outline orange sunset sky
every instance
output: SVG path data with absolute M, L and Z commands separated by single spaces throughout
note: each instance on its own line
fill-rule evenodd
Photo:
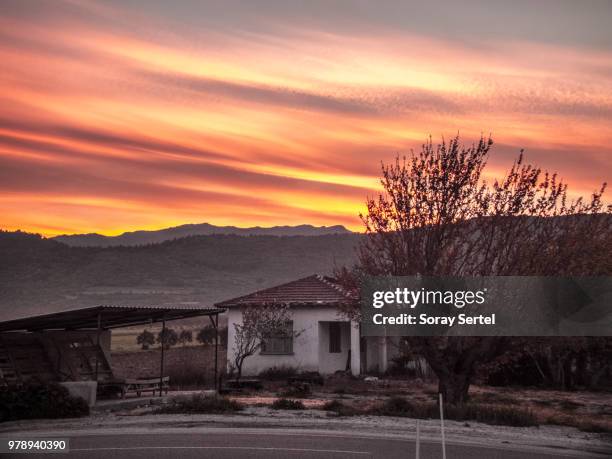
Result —
M 575 193 L 589 194 L 612 176 L 612 2 L 518 1 L 411 2 L 359 1 L 183 1 L 1 1 L 0 10 L 0 229 L 39 232 L 48 236 L 65 233 L 97 232 L 110 235 L 138 229 L 155 229 L 187 223 L 209 222 L 217 225 L 342 224 L 354 230 L 362 229 L 358 217 L 366 197 L 377 192 L 380 163 L 418 147 L 431 134 L 435 140 L 459 133 L 467 143 L 491 132 L 496 142 L 487 174 L 498 175 L 523 147 L 530 162 L 560 172 Z

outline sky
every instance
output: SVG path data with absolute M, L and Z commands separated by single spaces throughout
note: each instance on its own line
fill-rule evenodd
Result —
M 188 223 L 246 226 L 342 224 L 353 230 L 363 229 L 358 216 L 367 197 L 379 193 L 380 164 L 418 149 L 430 135 L 434 141 L 459 134 L 465 143 L 475 142 L 481 134 L 492 135 L 495 142 L 487 173 L 489 179 L 502 175 L 522 148 L 529 162 L 559 173 L 569 184 L 572 195 L 589 195 L 612 176 L 612 2 L 606 1 L 315 1 L 167 1 L 3 0 L 0 4 L 0 228 L 52 235 L 95 232 L 108 235 L 141 229 L 156 229 Z

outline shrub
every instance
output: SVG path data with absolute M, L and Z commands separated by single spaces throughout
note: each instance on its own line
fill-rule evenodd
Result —
M 322 409 L 326 411 L 330 411 L 335 413 L 339 416 L 353 416 L 359 414 L 359 411 L 353 407 L 345 404 L 337 400 L 327 401 L 323 406 Z
M 510 396 L 493 392 L 482 392 L 484 393 L 475 394 L 470 397 L 470 400 L 475 403 L 496 404 L 511 405 L 515 405 L 518 403 L 516 399 Z
M 49 419 L 85 416 L 89 414 L 89 407 L 83 398 L 71 396 L 66 388 L 58 384 L 31 384 L 18 388 L 4 389 L 0 390 L 0 422 L 21 419 Z
M 591 433 L 603 433 L 612 434 L 612 427 L 603 423 L 588 420 L 582 421 L 581 418 L 574 416 L 561 415 L 559 416 L 551 416 L 546 419 L 546 424 L 565 426 L 570 427 L 574 427 L 581 431 Z
M 609 426 L 602 423 L 592 422 L 587 421 L 587 422 L 578 423 L 577 427 L 580 431 L 590 433 L 603 433 L 612 434 L 612 427 Z
M 304 398 L 308 397 L 311 393 L 311 386 L 307 383 L 297 383 L 287 387 L 281 391 L 279 395 L 284 398 Z
M 484 404 L 467 403 L 456 405 L 445 405 L 444 410 L 445 419 L 460 421 L 475 421 L 495 425 L 502 425 L 522 427 L 538 426 L 537 418 L 532 411 L 514 407 L 501 407 Z M 369 413 L 378 415 L 409 417 L 423 419 L 439 418 L 439 406 L 434 403 L 412 403 L 401 397 L 391 397 L 380 406 L 372 409 Z
M 261 379 L 272 381 L 287 380 L 288 378 L 296 376 L 298 372 L 297 368 L 290 366 L 284 365 L 267 368 L 258 374 Z
M 396 396 L 388 399 L 379 408 L 374 410 L 377 414 L 389 416 L 412 416 L 416 414 L 416 410 L 414 405 L 404 398 Z
M 583 407 L 584 405 L 580 403 L 574 402 L 570 400 L 563 400 L 559 402 L 559 406 L 562 410 L 567 411 L 575 411 L 579 408 Z
M 327 402 L 323 405 L 322 409 L 326 411 L 336 411 L 340 409 L 340 408 L 345 405 L 341 402 L 337 400 L 332 400 Z
M 403 354 L 398 356 L 391 359 L 392 361 L 390 366 L 386 372 L 386 375 L 391 376 L 405 376 L 410 378 L 414 378 L 417 376 L 415 368 L 409 368 L 409 364 L 414 360 L 414 356 Z
M 166 414 L 187 413 L 219 414 L 243 410 L 243 406 L 239 403 L 226 397 L 210 396 L 202 394 L 195 394 L 190 397 L 181 397 L 174 399 L 167 404 L 159 408 L 156 412 Z
M 281 398 L 274 401 L 272 405 L 272 409 L 283 410 L 304 410 L 305 408 L 304 403 L 298 400 L 294 400 L 283 398 Z
M 448 419 L 460 421 L 472 420 L 488 424 L 521 427 L 539 426 L 539 424 L 536 417 L 532 411 L 516 407 L 503 407 L 480 404 L 469 403 L 465 404 L 445 407 L 445 415 Z M 440 409 L 436 406 L 436 410 Z

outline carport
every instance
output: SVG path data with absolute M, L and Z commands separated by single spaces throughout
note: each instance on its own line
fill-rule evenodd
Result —
M 104 305 L 70 310 L 0 322 L 0 385 L 10 386 L 22 384 L 30 380 L 55 381 L 94 381 L 101 385 L 118 383 L 112 372 L 110 361 L 110 329 L 157 323 L 162 323 L 162 333 L 165 332 L 166 321 L 208 316 L 215 330 L 214 383 L 218 389 L 218 348 L 219 344 L 218 327 L 219 314 L 225 309 L 202 306 L 138 306 Z M 161 396 L 164 385 L 164 368 L 165 348 L 162 344 L 160 354 L 160 367 L 159 384 L 155 383 Z

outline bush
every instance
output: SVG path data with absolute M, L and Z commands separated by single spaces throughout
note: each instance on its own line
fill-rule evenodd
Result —
M 284 398 L 304 398 L 308 397 L 311 393 L 311 386 L 307 383 L 296 383 L 289 386 L 282 390 L 279 395 Z
M 575 411 L 579 408 L 584 407 L 584 405 L 580 403 L 574 402 L 570 400 L 563 400 L 559 402 L 559 406 L 562 410 L 571 412 Z
M 562 415 L 560 416 L 551 416 L 546 419 L 547 424 L 564 426 L 577 428 L 579 431 L 590 433 L 603 433 L 612 434 L 612 427 L 603 423 L 588 420 L 582 421 L 579 417 L 573 416 Z
M 188 413 L 219 414 L 243 410 L 243 406 L 239 403 L 226 397 L 208 396 L 201 394 L 195 394 L 190 397 L 182 397 L 174 399 L 166 405 L 159 408 L 156 412 L 165 414 Z
M 21 419 L 45 419 L 64 418 L 85 416 L 89 414 L 89 407 L 83 398 L 71 396 L 66 388 L 58 384 L 51 384 L 31 384 L 18 388 L 4 389 L 0 390 L 0 422 Z
M 444 405 L 444 419 L 459 421 L 474 421 L 494 425 L 501 425 L 523 427 L 538 426 L 537 418 L 532 411 L 514 407 L 501 407 L 483 404 L 468 403 L 457 405 Z M 412 403 L 401 397 L 392 397 L 384 402 L 381 406 L 372 409 L 370 413 L 376 415 L 409 417 L 423 419 L 434 419 L 439 417 L 439 406 L 434 403 Z
M 339 416 L 353 416 L 359 414 L 359 411 L 354 408 L 343 403 L 337 400 L 327 401 L 323 406 L 322 409 L 326 411 L 330 411 L 335 413 Z
M 287 380 L 288 378 L 296 376 L 298 372 L 297 368 L 290 366 L 284 365 L 267 368 L 258 374 L 261 379 L 272 381 Z
M 515 405 L 519 402 L 516 399 L 510 396 L 493 392 L 485 392 L 481 393 L 475 394 L 470 397 L 471 402 L 477 403 L 492 404 L 511 405 Z
M 389 416 L 414 416 L 417 412 L 416 406 L 414 405 L 404 398 L 395 396 L 388 399 L 378 408 L 374 408 L 374 414 L 377 414 Z
M 609 426 L 602 423 L 592 422 L 582 422 L 577 425 L 577 427 L 580 431 L 590 433 L 603 433 L 612 434 L 612 427 Z
M 304 410 L 305 407 L 302 401 L 296 400 L 292 400 L 284 398 L 281 398 L 274 401 L 272 405 L 272 409 L 285 410 Z
M 522 427 L 538 426 L 539 424 L 536 417 L 532 411 L 516 407 L 504 407 L 467 403 L 467 404 L 445 407 L 445 417 L 452 420 L 463 421 L 471 420 L 493 425 L 500 425 Z M 436 405 L 434 409 L 439 410 Z

